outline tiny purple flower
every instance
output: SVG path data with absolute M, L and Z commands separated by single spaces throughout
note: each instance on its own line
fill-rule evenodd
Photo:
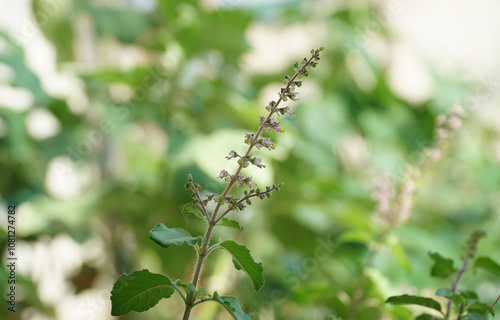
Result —
M 261 126 L 265 126 L 266 122 L 266 117 L 264 115 L 260 115 L 259 118 L 259 123 Z
M 272 126 L 270 130 L 269 128 L 270 131 L 273 129 L 278 132 L 284 132 L 280 127 L 280 123 L 278 122 L 273 118 L 271 118 L 269 122 L 270 126 Z
M 251 144 L 255 136 L 253 133 L 247 133 L 246 132 L 245 137 L 244 143 L 247 144 Z
M 262 138 L 261 140 L 260 138 L 259 145 L 260 145 L 259 150 L 261 146 L 262 147 L 264 147 L 271 151 L 273 149 L 275 149 L 275 145 L 271 143 L 270 138 Z
M 219 174 L 218 178 L 221 179 L 225 179 L 223 180 L 229 181 L 227 180 L 231 178 L 231 177 L 228 172 L 224 169 L 219 173 Z
M 258 167 L 259 168 L 263 168 L 266 166 L 262 164 L 261 163 L 262 159 L 258 157 L 251 159 L 252 164 Z
M 231 151 L 228 156 L 225 157 L 229 160 L 235 158 L 239 156 L 238 153 L 235 152 L 235 150 L 231 150 Z
M 289 106 L 288 106 L 278 109 L 278 115 L 284 115 L 286 113 L 293 116 L 294 114 L 295 116 L 295 112 L 291 112 Z
M 251 180 L 253 179 L 250 177 L 245 177 L 244 174 L 239 174 L 237 177 L 236 181 L 242 186 L 247 184 L 251 188 L 252 186 L 256 186 L 255 185 Z
M 245 178 L 244 174 L 239 174 L 237 177 L 237 181 L 239 182 L 242 187 L 245 183 L 246 178 Z

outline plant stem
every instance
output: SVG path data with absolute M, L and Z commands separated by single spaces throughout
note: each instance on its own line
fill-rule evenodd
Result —
M 214 228 L 223 216 L 227 214 L 229 211 L 224 212 L 218 220 L 218 214 L 221 208 L 223 202 L 219 202 L 209 220 L 209 224 L 205 236 L 206 241 L 204 243 L 202 249 L 199 254 L 192 280 L 192 283 L 196 289 L 201 275 L 201 273 L 204 261 L 207 255 L 208 247 L 212 234 Z M 195 293 L 190 291 L 186 299 L 186 305 L 184 314 L 182 320 L 189 320 L 192 308 L 197 304 L 195 302 L 196 298 Z M 222 199 L 225 199 L 229 192 L 230 192 L 243 168 L 243 164 L 238 166 L 238 168 L 221 196 Z M 289 80 L 284 92 L 287 92 L 290 87 L 301 72 L 304 69 L 311 63 L 315 56 L 314 54 L 295 74 L 291 80 Z M 263 131 L 264 127 L 265 126 L 261 125 L 254 138 L 250 144 L 244 156 L 248 157 Z M 279 99 L 269 113 L 264 123 L 270 120 L 272 116 L 276 111 L 282 99 L 281 94 Z M 208 214 L 205 209 L 197 191 L 196 194 L 199 202 L 202 207 L 204 213 L 208 218 Z
M 214 225 L 211 220 L 205 235 L 206 240 L 199 255 L 193 276 L 192 282 L 196 289 L 197 285 L 199 279 L 201 275 L 201 271 L 205 257 L 206 259 L 207 247 L 213 231 Z M 195 300 L 195 292 L 189 292 L 186 301 L 186 306 L 185 311 L 183 316 L 183 320 L 188 320 L 190 316 L 191 311 L 194 306 Z M 215 215 L 212 218 L 213 221 L 213 218 Z
M 495 300 L 491 306 L 492 310 L 496 304 L 500 301 L 500 295 L 499 295 L 496 300 Z M 484 316 L 485 319 L 489 314 L 489 311 L 487 311 Z
M 462 266 L 460 270 L 459 270 L 455 279 L 452 286 L 452 294 L 456 293 L 457 287 L 460 280 L 467 267 L 469 258 L 471 253 L 469 252 L 468 252 L 465 258 Z M 446 311 L 445 319 L 449 319 L 450 315 L 452 301 L 450 300 L 447 305 L 447 313 Z

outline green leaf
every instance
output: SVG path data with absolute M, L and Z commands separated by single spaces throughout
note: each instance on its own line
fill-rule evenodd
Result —
M 235 320 L 253 320 L 253 317 L 254 318 L 252 314 L 248 314 L 242 311 L 240 304 L 237 298 L 232 296 L 221 296 L 216 292 L 214 292 L 213 299 L 213 301 L 215 301 L 219 303 L 232 315 Z
M 465 297 L 461 294 L 456 294 L 458 293 L 453 294 L 452 291 L 446 288 L 441 288 L 437 290 L 435 294 L 438 296 L 444 297 L 452 301 L 457 306 L 465 302 L 467 298 Z
M 197 217 L 205 221 L 206 223 L 206 219 L 203 213 L 199 208 L 194 206 L 189 203 L 186 203 L 182 208 L 182 212 L 191 213 L 195 215 Z
M 481 314 L 473 312 L 468 312 L 467 317 L 467 319 L 472 320 L 485 320 L 485 319 Z
M 477 301 L 475 301 L 467 307 L 468 314 L 469 313 L 474 313 L 476 312 L 484 314 L 485 312 L 489 312 L 490 313 L 494 316 L 494 310 L 488 304 Z
M 221 221 L 220 225 L 223 226 L 234 228 L 240 231 L 243 231 L 243 227 L 241 227 L 239 223 L 237 221 L 231 220 L 227 218 L 223 218 Z
M 444 297 L 450 299 L 452 297 L 453 293 L 449 289 L 445 288 L 441 288 L 437 290 L 435 294 L 438 296 Z
M 414 319 L 417 320 L 442 320 L 441 318 L 437 318 L 431 315 L 427 314 L 424 314 L 420 315 L 416 318 Z
M 233 258 L 250 277 L 253 285 L 257 292 L 264 284 L 264 280 L 262 263 L 255 262 L 251 255 L 249 250 L 244 246 L 240 245 L 233 241 L 229 240 L 221 243 L 220 246 L 226 249 L 233 257 Z
M 99 34 L 104 35 L 109 35 L 117 38 L 119 41 L 127 43 L 132 43 L 143 31 L 147 29 L 150 23 L 144 14 L 134 10 L 126 9 L 109 8 L 97 6 L 90 6 L 89 10 L 93 18 L 93 21 Z
M 199 237 L 192 237 L 190 233 L 184 229 L 178 228 L 169 228 L 162 224 L 157 224 L 150 232 L 149 238 L 157 243 L 163 247 L 167 248 L 171 245 L 181 245 L 185 243 L 191 246 L 193 246 L 202 239 Z
M 478 297 L 477 293 L 471 290 L 464 290 L 466 291 L 461 291 L 460 294 L 463 297 L 468 300 L 477 300 L 478 298 Z
M 115 283 L 111 292 L 111 299 L 112 305 L 111 316 L 122 316 L 132 311 L 143 312 L 153 307 L 163 298 L 168 298 L 174 293 L 174 289 L 169 278 L 161 274 L 150 273 L 146 268 L 141 271 L 136 271 L 129 275 L 123 273 Z
M 479 257 L 475 260 L 474 267 L 475 268 L 481 268 L 494 274 L 500 276 L 500 265 L 488 257 Z
M 434 299 L 423 297 L 406 295 L 403 295 L 399 296 L 394 296 L 390 297 L 384 302 L 389 303 L 396 305 L 401 304 L 409 304 L 418 305 L 430 308 L 438 311 L 442 313 L 441 309 L 441 305 L 436 301 Z
M 200 288 L 197 293 L 196 296 L 196 297 L 203 296 L 207 296 L 211 297 L 211 296 L 204 287 L 200 287 Z
M 194 283 L 188 283 L 187 285 L 187 289 L 192 292 L 197 292 L 196 287 L 192 284 Z
M 437 277 L 441 277 L 445 278 L 449 276 L 457 271 L 453 266 L 453 260 L 442 257 L 440 254 L 436 253 L 429 253 L 430 256 L 433 261 L 434 259 L 434 264 L 431 270 L 431 276 Z

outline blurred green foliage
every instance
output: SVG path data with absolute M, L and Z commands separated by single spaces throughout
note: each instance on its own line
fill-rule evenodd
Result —
M 416 162 L 433 138 L 434 117 L 466 96 L 465 86 L 434 70 L 435 91 L 429 100 L 415 106 L 395 94 L 388 84 L 388 68 L 359 39 L 367 36 L 366 25 L 375 19 L 378 8 L 366 1 L 342 4 L 335 10 L 320 10 L 322 1 L 295 1 L 248 5 L 233 0 L 211 9 L 202 1 L 159 1 L 152 12 L 130 5 L 81 0 L 72 2 L 36 0 L 32 7 L 40 33 L 56 50 L 56 71 L 75 80 L 85 97 L 82 103 L 49 92 L 41 78 L 26 61 L 31 41 L 5 31 L 1 33 L 0 63 L 7 66 L 13 74 L 5 85 L 28 91 L 33 98 L 29 110 L 15 111 L 0 103 L 0 118 L 7 133 L 0 138 L 0 191 L 4 205 L 15 203 L 31 213 L 19 218 L 17 242 L 32 246 L 65 233 L 82 245 L 91 239 L 101 240 L 108 264 L 82 265 L 81 270 L 94 270 L 108 289 L 121 273 L 145 268 L 187 281 L 191 275 L 194 255 L 177 246 L 164 250 L 148 239 L 149 230 L 159 222 L 188 229 L 193 234 L 204 232 L 202 223 L 181 212 L 182 205 L 190 200 L 190 193 L 183 188 L 188 172 L 207 190 L 217 192 L 225 186 L 215 177 L 226 164 L 223 157 L 242 143 L 244 131 L 254 131 L 264 107 L 257 102 L 260 91 L 279 82 L 290 69 L 262 73 L 243 70 L 244 57 L 253 51 L 247 36 L 251 26 L 282 27 L 315 25 L 324 29 L 314 41 L 326 47 L 320 66 L 303 87 L 303 100 L 293 106 L 297 116 L 283 120 L 284 134 L 271 136 L 277 147 L 275 155 L 261 151 L 267 168 L 255 178 L 260 185 L 284 181 L 284 188 L 269 200 L 257 203 L 236 218 L 246 231 L 219 230 L 251 248 L 254 258 L 263 262 L 266 285 L 256 294 L 247 279 L 229 268 L 231 260 L 215 252 L 205 269 L 204 287 L 219 285 L 217 290 L 238 296 L 245 311 L 254 313 L 258 319 L 321 319 L 328 314 L 347 317 L 357 282 L 363 272 L 366 278 L 355 319 L 409 319 L 413 313 L 403 307 L 383 305 L 387 296 L 439 287 L 427 275 L 431 265 L 426 256 L 431 249 L 457 259 L 460 246 L 472 229 L 483 228 L 489 234 L 478 250 L 498 261 L 499 195 L 500 172 L 491 155 L 495 132 L 472 115 L 452 140 L 446 159 L 430 166 L 418 182 L 420 186 L 411 220 L 376 244 L 377 226 L 372 218 L 376 204 L 371 195 L 373 178 L 387 169 L 395 184 L 402 178 L 405 162 Z M 19 272 L 18 278 L 24 294 L 19 296 L 18 313 L 27 312 L 30 307 L 57 319 L 57 306 L 38 294 L 39 281 Z M 69 198 L 59 197 L 47 186 L 50 163 L 63 159 L 56 171 L 60 182 L 77 175 L 89 177 L 78 194 Z M 60 125 L 57 134 L 41 140 L 30 135 L 26 125 L 30 112 L 41 109 L 51 113 Z M 179 319 L 180 303 L 172 299 L 141 315 L 133 313 L 122 319 Z M 349 63 L 351 58 L 362 64 L 375 81 L 367 88 L 361 88 Z M 224 319 L 222 308 L 203 304 L 195 319 Z M 482 273 L 492 286 L 474 288 L 492 300 L 500 281 Z M 399 41 L 381 25 L 376 34 L 368 34 L 390 43 Z M 74 293 L 90 289 L 94 283 L 89 280 L 79 287 L 73 282 L 69 283 Z M 361 268 L 372 250 L 377 251 L 367 268 Z M 312 49 L 292 42 L 302 49 L 298 61 Z M 0 269 L 1 284 L 6 284 L 6 270 Z M 464 285 L 475 286 L 476 280 L 463 278 Z M 75 112 L 74 104 L 78 103 L 84 108 Z M 82 320 L 86 312 L 76 309 Z M 10 319 L 4 307 L 0 312 Z

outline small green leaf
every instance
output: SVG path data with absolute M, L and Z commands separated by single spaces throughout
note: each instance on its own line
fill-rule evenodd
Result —
M 227 218 L 223 218 L 221 221 L 220 225 L 223 226 L 234 228 L 240 231 L 243 231 L 243 227 L 241 227 L 239 223 L 237 221 L 231 220 Z
M 460 296 L 467 300 L 477 300 L 479 299 L 477 293 L 471 290 L 463 290 L 465 291 L 460 291 Z
M 187 285 L 187 289 L 192 292 L 197 292 L 196 287 L 192 284 L 194 283 L 188 283 Z
M 476 313 L 474 312 L 485 314 L 483 313 L 488 312 L 491 313 L 494 317 L 494 310 L 488 304 L 477 301 L 475 301 L 467 307 L 468 314 L 469 313 Z
M 199 242 L 201 238 L 199 237 L 192 237 L 190 233 L 184 229 L 178 228 L 169 228 L 162 224 L 158 224 L 151 230 L 149 238 L 157 243 L 163 247 L 167 248 L 171 245 L 181 245 L 185 243 L 191 246 L 193 246 Z
M 467 315 L 467 319 L 470 320 L 485 320 L 485 319 L 481 314 L 474 312 L 468 312 Z
M 429 253 L 430 256 L 433 261 L 434 259 L 434 264 L 431 270 L 431 276 L 445 278 L 451 275 L 457 271 L 453 266 L 453 260 L 442 257 L 440 254 L 436 253 Z
M 182 208 L 182 212 L 192 213 L 193 214 L 197 217 L 205 221 L 206 223 L 206 219 L 202 211 L 197 207 L 196 207 L 189 203 L 186 203 Z
M 131 311 L 143 312 L 153 307 L 163 298 L 169 298 L 174 292 L 171 281 L 166 276 L 149 272 L 146 268 L 145 270 L 133 272 L 131 275 L 124 274 L 116 281 L 111 292 L 112 309 L 111 316 L 120 316 L 128 314 Z
M 450 300 L 456 305 L 458 306 L 459 305 L 465 303 L 466 299 L 462 294 L 456 294 L 458 293 L 453 294 L 452 291 L 446 288 L 441 288 L 437 290 L 435 294 L 438 296 L 444 297 Z
M 434 299 L 423 297 L 406 295 L 403 295 L 399 296 L 393 296 L 388 298 L 385 302 L 397 305 L 400 304 L 407 304 L 418 305 L 434 309 L 442 313 L 441 309 L 441 305 L 436 301 Z
M 435 294 L 438 296 L 444 297 L 450 299 L 452 297 L 453 293 L 449 289 L 445 288 L 441 288 L 437 290 Z
M 207 296 L 211 297 L 211 296 L 204 287 L 200 287 L 200 288 L 197 293 L 196 296 L 196 297 L 203 296 Z
M 494 274 L 498 276 L 500 276 L 500 265 L 488 257 L 479 257 L 475 260 L 474 267 L 475 268 L 481 268 Z
M 252 314 L 248 314 L 242 311 L 240 304 L 237 298 L 232 296 L 221 296 L 216 292 L 214 292 L 213 299 L 213 301 L 215 301 L 219 303 L 232 315 L 235 320 L 253 320 L 254 318 Z
M 249 250 L 244 246 L 240 245 L 233 241 L 229 240 L 221 243 L 220 246 L 226 249 L 233 257 L 233 258 L 239 265 L 250 277 L 253 285 L 257 292 L 264 284 L 264 280 L 262 263 L 255 262 L 251 255 Z

